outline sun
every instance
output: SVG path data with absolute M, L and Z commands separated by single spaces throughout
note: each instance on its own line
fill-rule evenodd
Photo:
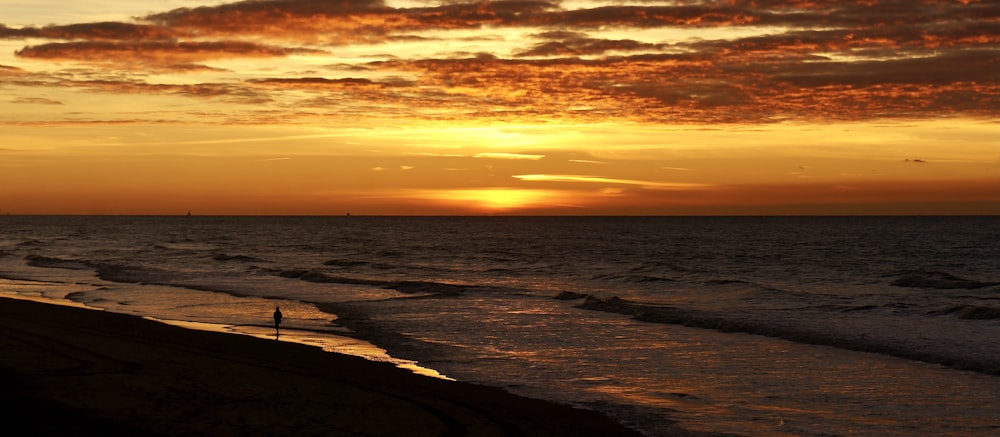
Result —
M 444 190 L 422 193 L 422 197 L 453 206 L 461 207 L 487 213 L 500 213 L 549 206 L 555 204 L 565 205 L 567 193 L 555 190 L 500 188 L 483 188 L 481 189 L 466 189 Z
M 488 209 L 499 210 L 506 210 L 522 208 L 537 205 L 550 196 L 548 192 L 542 192 L 535 190 L 511 189 L 493 189 L 491 190 L 475 190 L 471 193 L 474 197 L 474 202 L 478 202 L 482 206 Z

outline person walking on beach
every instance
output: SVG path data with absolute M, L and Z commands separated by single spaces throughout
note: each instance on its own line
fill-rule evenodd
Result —
M 276 332 L 276 340 L 279 335 L 279 326 L 283 317 L 279 307 L 276 306 L 276 308 L 273 314 L 274 324 Z

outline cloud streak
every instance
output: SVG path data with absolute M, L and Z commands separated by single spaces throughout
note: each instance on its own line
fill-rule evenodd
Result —
M 512 177 L 527 182 L 558 182 L 581 183 L 609 185 L 624 185 L 637 186 L 648 189 L 665 190 L 691 190 L 709 188 L 712 184 L 696 183 L 662 182 L 611 178 L 581 175 L 561 175 L 539 174 L 529 174 L 527 175 L 516 175 Z
M 169 64 L 185 63 L 215 59 L 280 57 L 297 54 L 323 54 L 321 50 L 298 48 L 284 48 L 237 41 L 189 42 L 161 41 L 86 41 L 82 42 L 51 43 L 26 47 L 16 52 L 16 55 L 24 58 L 57 60 L 75 59 L 90 62 L 149 62 Z

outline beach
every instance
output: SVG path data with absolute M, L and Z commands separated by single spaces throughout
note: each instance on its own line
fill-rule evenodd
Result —
M 227 435 L 448 436 L 469 435 L 610 436 L 640 435 L 600 414 L 570 406 L 516 396 L 499 389 L 420 376 L 391 365 L 328 352 L 314 347 L 237 335 L 189 330 L 129 315 L 2 298 L 0 304 L 0 374 L 5 394 L 4 422 L 7 428 L 26 430 L 26 435 Z

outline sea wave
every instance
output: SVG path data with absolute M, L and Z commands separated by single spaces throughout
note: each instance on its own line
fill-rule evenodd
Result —
M 956 317 L 960 319 L 973 320 L 993 320 L 1000 319 L 1000 308 L 974 305 L 959 305 L 943 309 L 929 312 L 928 315 L 947 315 Z
M 747 281 L 743 280 L 735 279 L 713 279 L 704 281 L 704 284 L 709 285 L 714 285 L 718 286 L 725 285 L 744 285 L 753 286 L 757 287 L 764 288 L 762 285 Z
M 356 285 L 371 285 L 375 286 L 383 284 L 384 281 L 371 280 L 339 276 L 335 276 L 313 270 L 297 269 L 279 270 L 274 272 L 275 275 L 285 278 L 295 279 L 315 283 L 332 283 Z
M 658 276 L 633 274 L 603 274 L 599 275 L 595 275 L 590 279 L 594 280 L 632 283 L 670 282 L 677 282 L 677 280 L 675 279 Z
M 913 271 L 901 273 L 901 276 L 891 282 L 890 285 L 909 288 L 936 289 L 975 289 L 993 286 L 1000 285 L 1000 282 L 971 280 L 956 276 L 949 273 L 933 271 Z
M 137 284 L 142 283 L 150 284 L 159 283 L 168 283 L 173 279 L 177 278 L 178 274 L 175 272 L 146 267 L 105 263 L 98 263 L 93 266 L 96 270 L 97 275 L 100 279 L 113 282 L 128 283 L 133 283 Z
M 365 279 L 330 275 L 312 270 L 284 270 L 276 272 L 277 276 L 301 280 L 316 283 L 326 283 L 352 285 L 366 285 L 396 290 L 408 294 L 458 295 L 471 288 L 479 288 L 479 286 L 454 284 L 440 282 L 408 280 L 400 281 Z
M 178 241 L 176 242 L 169 242 L 154 244 L 152 248 L 164 250 L 181 251 L 198 252 L 218 249 L 218 245 L 193 241 Z
M 860 335 L 848 337 L 837 333 L 806 329 L 792 325 L 762 320 L 748 320 L 708 311 L 676 307 L 667 305 L 655 305 L 626 300 L 618 297 L 602 298 L 586 294 L 584 302 L 576 306 L 583 309 L 630 315 L 635 319 L 644 322 L 670 324 L 717 330 L 723 332 L 737 332 L 779 338 L 799 343 L 830 346 L 848 350 L 876 353 L 901 358 L 944 365 L 949 367 L 1000 376 L 1000 363 L 968 357 L 956 357 L 930 351 L 909 349 L 874 337 Z M 965 318 L 994 318 L 996 309 L 981 307 L 968 308 L 962 307 L 949 312 Z
M 366 261 L 353 260 L 345 259 L 335 259 L 324 262 L 324 266 L 329 266 L 345 268 L 350 268 L 368 265 L 370 263 Z
M 93 268 L 93 265 L 84 261 L 72 260 L 36 255 L 32 254 L 25 257 L 28 265 L 36 267 L 51 268 L 57 268 L 75 270 L 83 270 Z
M 231 255 L 220 253 L 212 257 L 213 260 L 225 262 L 265 262 L 265 261 L 255 257 L 243 255 Z

